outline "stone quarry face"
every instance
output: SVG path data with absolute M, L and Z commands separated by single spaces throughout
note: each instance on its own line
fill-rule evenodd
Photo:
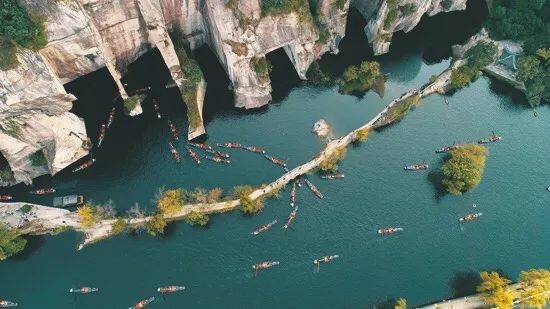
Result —
M 384 28 L 384 23 L 390 9 L 386 0 L 346 0 L 343 6 L 337 5 L 336 0 L 317 0 L 316 5 L 320 23 L 328 29 L 328 38 L 320 42 L 318 28 L 312 20 L 304 20 L 296 13 L 262 16 L 260 0 L 236 0 L 236 9 L 228 5 L 226 0 L 73 0 L 57 1 L 51 0 L 19 0 L 20 4 L 30 11 L 39 12 L 44 18 L 49 44 L 38 52 L 23 50 L 18 55 L 20 64 L 17 68 L 0 72 L 0 153 L 7 159 L 14 179 L 0 179 L 0 185 L 9 185 L 21 182 L 30 183 L 34 177 L 45 174 L 54 174 L 86 155 L 90 146 L 83 120 L 69 112 L 76 97 L 64 91 L 63 84 L 106 66 L 116 84 L 122 99 L 130 97 L 120 81 L 129 64 L 151 49 L 157 47 L 177 86 L 186 80 L 168 31 L 178 28 L 184 35 L 189 48 L 194 49 L 206 44 L 211 48 L 226 71 L 233 85 L 236 107 L 251 108 L 261 107 L 271 101 L 271 88 L 269 76 L 258 76 L 253 64 L 253 59 L 258 59 L 279 48 L 284 49 L 300 77 L 305 80 L 308 67 L 326 52 L 337 53 L 340 40 L 344 37 L 349 6 L 357 8 L 368 22 L 365 32 L 377 55 L 388 51 L 392 33 L 400 30 L 409 31 L 419 22 L 422 15 L 466 8 L 466 0 L 397 0 L 399 13 L 388 27 Z M 206 83 L 204 79 L 197 88 L 196 99 L 201 113 Z M 42 152 L 48 164 L 42 166 L 33 165 L 30 157 L 38 152 Z M 190 138 L 205 133 L 203 125 L 198 128 L 190 128 Z M 415 7 L 414 12 L 404 14 L 403 6 Z M 243 15 L 251 20 L 243 22 Z

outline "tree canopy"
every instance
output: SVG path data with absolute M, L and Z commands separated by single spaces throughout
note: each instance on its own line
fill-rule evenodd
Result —
M 25 8 L 19 5 L 16 0 L 2 0 L 0 3 L 0 37 L 6 37 L 9 39 L 26 48 L 37 50 L 45 46 L 47 42 L 44 25 L 42 20 L 38 15 L 27 12 Z
M 442 171 L 444 176 L 443 183 L 448 192 L 458 195 L 471 189 L 478 185 L 481 180 L 483 173 L 487 154 L 487 150 L 485 147 L 478 145 L 471 144 L 458 147 L 450 151 L 450 153 L 442 167 Z
M 375 61 L 363 61 L 359 66 L 350 66 L 346 68 L 342 76 L 342 79 L 339 86 L 339 93 L 348 94 L 356 92 L 361 93 L 365 92 L 374 87 L 376 83 L 384 82 L 385 79 L 380 70 L 380 64 Z
M 238 186 L 234 188 L 234 196 L 240 199 L 240 207 L 241 211 L 245 214 L 254 214 L 260 212 L 263 208 L 264 204 L 263 198 L 261 197 L 254 199 L 250 198 L 250 194 L 253 192 L 253 188 L 249 186 Z
M 545 308 L 548 302 L 550 295 L 549 293 L 550 289 L 550 270 L 546 269 L 531 269 L 526 271 L 521 271 L 519 280 L 522 285 L 521 298 L 524 304 L 530 307 L 540 309 Z
M 394 309 L 407 309 L 407 303 L 405 299 L 401 298 L 399 298 L 396 303 L 394 307 Z
M 173 189 L 169 190 L 161 191 L 157 201 L 157 207 L 160 213 L 169 215 L 173 215 L 182 209 L 184 205 L 183 194 L 183 189 Z
M 478 292 L 482 293 L 484 299 L 486 303 L 490 305 L 495 306 L 501 309 L 507 309 L 511 308 L 515 297 L 513 291 L 506 288 L 511 282 L 510 280 L 502 276 L 497 272 L 481 272 L 480 275 L 482 282 L 477 288 Z
M 153 236 L 156 236 L 164 234 L 164 230 L 167 224 L 167 223 L 162 214 L 160 213 L 156 213 L 146 224 L 146 228 L 148 233 Z
M 19 232 L 15 229 L 10 228 L 3 223 L 0 223 L 0 261 L 4 260 L 16 254 L 24 249 L 26 245 L 26 240 L 22 238 Z
M 90 228 L 91 227 L 97 222 L 98 218 L 96 210 L 91 204 L 86 203 L 82 206 L 77 208 L 76 213 L 79 219 L 82 226 L 82 227 L 86 228 Z

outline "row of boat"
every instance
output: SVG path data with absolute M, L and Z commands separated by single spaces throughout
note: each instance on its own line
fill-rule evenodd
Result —
M 117 108 L 113 107 L 110 112 L 108 116 L 107 121 L 106 123 L 101 124 L 99 132 L 98 141 L 98 147 L 101 147 L 103 141 L 105 137 L 107 129 L 109 129 L 113 122 L 115 118 L 116 113 L 116 109 Z
M 478 144 L 487 144 L 496 142 L 501 140 L 502 138 L 501 136 L 497 135 L 493 132 L 492 134 L 487 137 L 477 141 Z M 447 153 L 452 150 L 456 149 L 462 146 L 463 145 L 458 144 L 454 144 L 450 146 L 446 146 L 436 150 L 435 152 L 438 153 Z
M 57 191 L 53 188 L 42 188 L 40 189 L 32 190 L 28 192 L 29 194 L 36 195 L 42 195 L 51 194 Z M 0 195 L 0 201 L 7 201 L 12 200 L 13 197 L 9 195 Z
M 252 269 L 256 275 L 261 271 L 276 266 L 280 265 L 280 261 L 265 261 L 252 265 Z M 327 255 L 329 256 L 325 256 L 318 259 L 313 259 L 313 263 L 315 267 L 315 272 L 319 272 L 320 265 L 323 264 L 327 264 L 340 257 L 338 256 L 340 255 Z

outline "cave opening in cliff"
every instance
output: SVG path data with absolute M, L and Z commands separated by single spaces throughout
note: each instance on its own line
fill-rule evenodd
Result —
M 428 63 L 436 63 L 448 58 L 451 56 L 451 46 L 457 44 L 462 44 L 469 38 L 476 33 L 480 31 L 488 16 L 488 8 L 485 0 L 468 0 L 466 10 L 453 11 L 449 12 L 442 12 L 433 16 L 423 15 L 419 23 L 412 30 L 407 33 L 400 31 L 393 34 L 393 36 L 388 56 L 399 56 L 404 54 L 421 53 L 424 61 Z
M 271 66 L 270 77 L 271 81 L 273 102 L 277 102 L 282 100 L 287 97 L 293 87 L 297 86 L 301 82 L 295 68 L 284 49 L 281 47 L 266 54 L 266 57 Z

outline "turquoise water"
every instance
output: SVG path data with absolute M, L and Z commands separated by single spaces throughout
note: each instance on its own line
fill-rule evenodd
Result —
M 150 308 L 216 307 L 286 308 L 290 307 L 349 308 L 367 307 L 391 297 L 405 297 L 412 306 L 471 292 L 472 272 L 498 268 L 513 279 L 521 270 L 533 267 L 550 267 L 550 226 L 550 195 L 545 189 L 550 183 L 549 152 L 550 106 L 540 107 L 537 119 L 517 96 L 484 76 L 470 86 L 453 94 L 447 106 L 439 94 L 428 97 L 399 124 L 371 134 L 368 142 L 358 147 L 350 147 L 341 168 L 347 177 L 342 181 L 324 181 L 314 174 L 309 176 L 326 196 L 320 201 L 304 188 L 298 191 L 299 214 L 291 228 L 285 231 L 278 225 L 259 237 L 249 235 L 255 228 L 274 219 L 284 221 L 290 211 L 287 188 L 279 200 L 268 200 L 262 214 L 247 218 L 236 212 L 213 216 L 208 228 L 193 228 L 184 223 L 170 224 L 165 237 L 123 235 L 103 241 L 78 252 L 74 249 L 81 240 L 81 235 L 70 233 L 31 239 L 26 253 L 0 264 L 0 297 L 20 302 L 21 308 L 124 308 L 154 294 L 156 287 L 169 284 L 186 285 L 186 292 L 158 299 Z M 404 48 L 411 42 L 398 36 L 393 54 L 377 59 L 390 78 L 383 99 L 370 92 L 361 98 L 339 95 L 335 87 L 314 87 L 298 82 L 280 53 L 269 56 L 276 64 L 273 79 L 276 101 L 267 108 L 250 113 L 233 110 L 228 97 L 227 80 L 215 65 L 208 67 L 200 60 L 210 81 L 207 97 L 207 143 L 233 140 L 264 146 L 271 154 L 287 159 L 290 167 L 308 161 L 323 145 L 310 131 L 314 122 L 323 117 L 333 126 L 335 135 L 342 135 L 367 121 L 394 98 L 409 89 L 418 87 L 448 66 L 450 60 L 436 57 L 426 60 L 427 44 L 424 49 Z M 281 170 L 256 154 L 232 150 L 233 164 L 229 166 L 205 164 L 197 168 L 188 157 L 179 165 L 174 163 L 167 148 L 170 138 L 165 122 L 154 119 L 150 106 L 146 106 L 145 114 L 134 120 L 118 117 L 100 151 L 95 151 L 98 161 L 94 168 L 77 175 L 64 173 L 51 179 L 45 176 L 39 183 L 55 185 L 60 194 L 79 192 L 99 204 L 111 199 L 119 210 L 127 209 L 135 202 L 152 210 L 151 200 L 159 187 L 221 187 L 227 191 L 237 184 L 259 185 L 281 175 Z M 442 158 L 433 150 L 456 141 L 475 141 L 489 134 L 493 130 L 504 137 L 502 141 L 491 145 L 483 180 L 477 188 L 460 197 L 442 194 L 432 175 Z M 108 112 L 112 95 L 101 71 L 82 84 L 68 85 L 80 93 L 75 111 L 86 116 L 89 134 L 94 137 L 97 124 Z M 342 55 L 325 60 L 330 70 L 341 71 L 345 65 L 369 57 L 364 41 L 343 42 Z M 157 92 L 163 111 L 186 132 L 184 109 L 170 92 Z M 84 285 L 100 287 L 100 293 L 75 298 L 67 293 L 68 288 Z M 254 277 L 249 266 L 263 260 L 279 260 L 281 264 Z M 337 253 L 342 257 L 313 274 L 312 259 Z M 476 222 L 459 226 L 456 219 L 472 211 L 473 202 L 484 215 Z M 430 172 L 404 173 L 403 165 L 424 160 L 430 164 Z M 376 232 L 378 228 L 391 225 L 402 226 L 405 232 L 381 239 Z M 21 200 L 29 200 L 21 186 L 12 190 Z M 49 205 L 51 196 L 35 200 Z M 429 36 L 421 27 L 415 35 Z M 139 85 L 139 77 L 129 82 Z M 184 148 L 181 142 L 178 147 L 183 155 Z

